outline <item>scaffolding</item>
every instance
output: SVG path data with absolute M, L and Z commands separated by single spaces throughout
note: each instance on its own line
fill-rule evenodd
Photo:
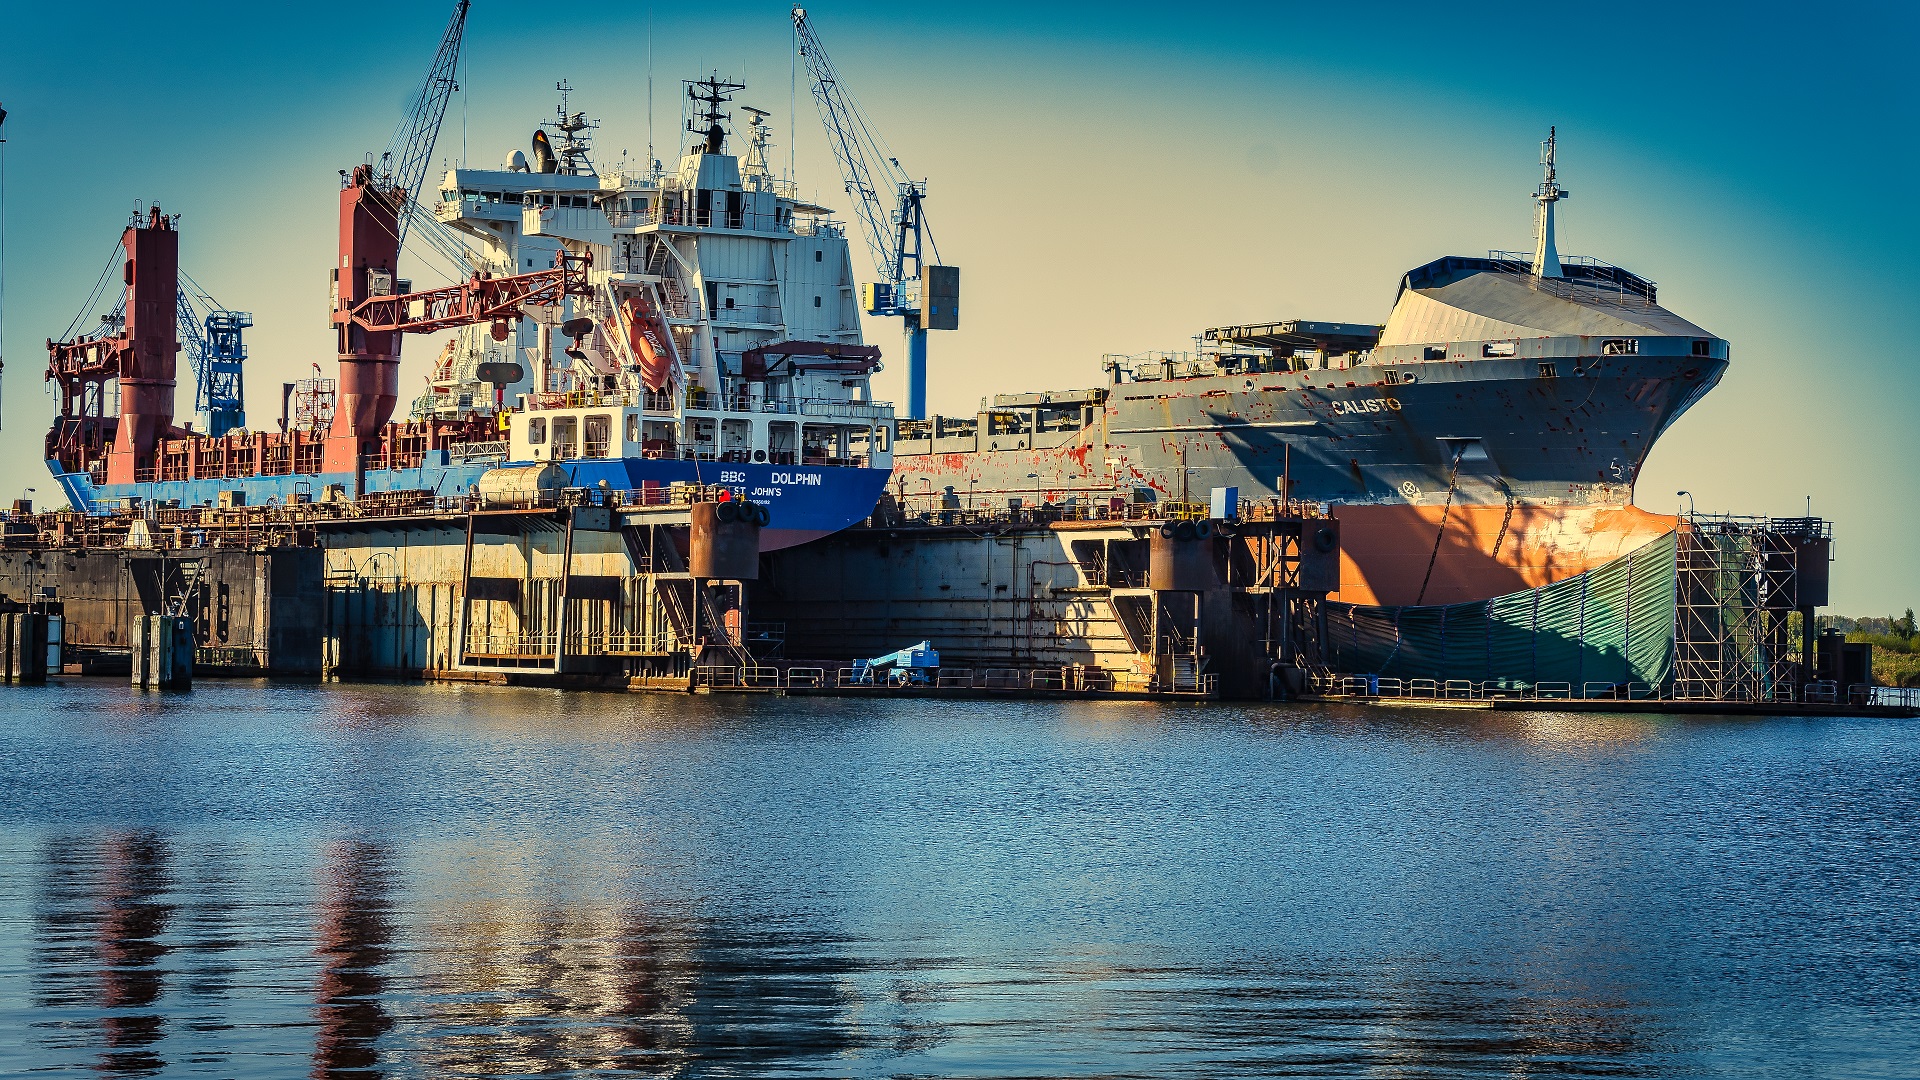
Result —
M 1676 571 L 1675 664 L 1672 691 L 1674 698 L 1762 702 L 1795 700 L 1806 676 L 1812 608 L 1824 604 L 1832 524 L 1819 518 L 1776 518 L 1724 515 L 1686 515 L 1679 527 Z M 1801 613 L 1799 642 L 1790 615 Z

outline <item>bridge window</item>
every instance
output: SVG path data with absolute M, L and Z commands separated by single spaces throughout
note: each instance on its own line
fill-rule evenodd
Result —
M 552 456 L 556 459 L 578 457 L 577 439 L 579 426 L 577 417 L 554 417 L 553 424 Z
M 545 418 L 535 418 L 528 421 L 527 430 L 527 440 L 529 444 L 536 445 L 545 444 L 547 432 L 547 422 Z
M 794 464 L 797 441 L 796 423 L 791 422 L 778 421 L 767 424 L 767 447 L 771 464 Z
M 584 429 L 584 456 L 591 458 L 606 458 L 609 454 L 612 424 L 610 415 L 593 415 L 585 418 Z

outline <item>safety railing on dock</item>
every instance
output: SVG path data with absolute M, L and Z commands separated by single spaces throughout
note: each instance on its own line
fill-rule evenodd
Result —
M 1209 673 L 1201 678 L 1193 689 L 1174 692 L 1164 688 L 1122 687 L 1111 670 L 1085 665 L 1033 668 L 940 668 L 916 672 L 898 669 L 867 671 L 850 666 L 829 667 L 804 664 L 703 664 L 692 669 L 690 683 L 696 689 L 732 691 L 802 691 L 880 693 L 892 691 L 941 692 L 995 691 L 1013 696 L 1033 692 L 1104 694 L 1128 690 L 1178 698 L 1214 696 L 1218 690 L 1218 675 Z
M 1130 494 L 1102 488 L 1077 491 L 1057 491 L 1044 498 L 1035 495 L 984 491 L 908 491 L 894 493 L 896 524 L 966 527 L 1016 524 L 1081 523 L 1150 523 L 1207 519 L 1212 511 L 1209 504 L 1174 500 L 1141 500 Z M 1259 500 L 1241 499 L 1236 510 L 1239 521 L 1254 522 L 1327 517 L 1328 505 L 1292 500 L 1283 505 L 1276 499 Z
M 1788 686 L 1760 699 L 1732 698 L 1714 693 L 1715 686 L 1682 680 L 1662 686 L 1640 682 L 1587 681 L 1576 685 L 1566 681 L 1517 682 L 1496 680 L 1479 681 L 1389 677 L 1370 674 L 1322 673 L 1309 678 L 1309 686 L 1318 696 L 1336 698 L 1485 701 L 1505 700 L 1668 701 L 1685 703 L 1792 704 L 1882 705 L 1920 709 L 1920 688 L 1887 688 L 1855 683 L 1844 687 L 1828 680 L 1803 684 L 1797 698 Z
M 287 502 L 229 508 L 151 504 L 93 514 L 70 510 L 0 514 L 0 547 L 29 550 L 59 547 L 162 549 L 214 547 L 262 547 L 313 543 L 304 531 L 329 524 L 363 521 L 450 518 L 487 511 L 550 512 L 582 507 L 625 509 L 667 508 L 746 497 L 745 487 L 680 482 L 636 489 L 572 488 L 481 494 L 437 495 L 429 491 L 374 492 L 356 501 L 341 499 L 310 501 L 303 494 Z

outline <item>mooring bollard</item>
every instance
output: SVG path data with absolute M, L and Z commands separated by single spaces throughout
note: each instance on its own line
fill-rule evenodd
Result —
M 183 616 L 142 615 L 134 625 L 131 685 L 163 689 L 189 689 L 191 685 L 195 647 L 192 619 Z
M 0 680 L 23 683 L 42 683 L 47 678 L 48 631 L 48 615 L 38 612 L 10 612 L 0 616 Z

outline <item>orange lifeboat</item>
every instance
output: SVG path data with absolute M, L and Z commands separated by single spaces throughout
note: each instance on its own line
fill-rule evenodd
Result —
M 619 312 L 633 355 L 638 359 L 642 381 L 650 390 L 659 391 L 666 389 L 671 378 L 672 360 L 665 344 L 665 331 L 653 306 L 640 296 L 631 296 L 621 302 Z

